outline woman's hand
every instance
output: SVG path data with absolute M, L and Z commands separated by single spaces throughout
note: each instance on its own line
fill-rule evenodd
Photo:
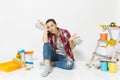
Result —
M 80 38 L 80 36 L 78 36 L 75 34 L 71 36 L 69 40 L 70 41 L 72 41 L 78 38 Z
M 71 50 L 72 49 L 76 46 L 75 45 L 73 41 L 74 40 L 80 37 L 75 34 L 74 35 L 70 37 L 69 41 L 70 45 Z

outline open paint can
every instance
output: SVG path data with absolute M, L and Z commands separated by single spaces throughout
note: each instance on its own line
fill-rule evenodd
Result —
M 108 38 L 108 33 L 106 32 L 101 32 L 100 35 L 100 40 L 107 40 Z
M 100 61 L 100 70 L 103 71 L 108 71 L 108 61 Z
M 115 62 L 109 62 L 108 65 L 109 69 L 109 73 L 110 72 L 114 73 L 117 72 L 117 63 Z
M 33 63 L 33 52 L 35 51 L 32 50 L 30 51 L 26 51 L 25 54 L 25 60 L 27 65 L 32 65 Z

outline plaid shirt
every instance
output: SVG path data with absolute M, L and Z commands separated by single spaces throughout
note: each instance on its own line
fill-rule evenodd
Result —
M 67 30 L 59 28 L 58 29 L 60 33 L 61 42 L 63 43 L 64 49 L 66 53 L 66 55 L 72 59 L 74 62 L 74 59 L 72 51 L 70 47 L 69 38 L 72 36 L 70 34 Z M 56 52 L 56 48 L 57 40 L 56 36 L 50 33 L 48 35 L 50 43 Z

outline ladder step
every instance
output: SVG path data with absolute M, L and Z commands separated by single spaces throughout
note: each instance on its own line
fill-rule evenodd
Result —
M 106 59 L 110 60 L 110 57 L 106 55 L 102 55 L 99 53 L 94 54 L 101 57 L 102 57 Z
M 100 39 L 97 41 L 102 42 L 106 42 L 106 40 L 100 40 Z

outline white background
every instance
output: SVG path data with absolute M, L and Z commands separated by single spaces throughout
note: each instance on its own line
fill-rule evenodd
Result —
M 83 41 L 83 43 L 79 46 L 78 46 L 74 49 L 74 53 L 75 55 L 79 55 L 79 59 L 88 60 L 91 56 L 92 53 L 99 38 L 99 34 L 100 30 L 98 26 L 100 24 L 108 24 L 112 22 L 113 21 L 117 23 L 119 26 L 120 12 L 120 1 L 118 0 L 0 0 L 0 59 L 4 61 L 4 60 L 8 59 L 9 60 L 16 56 L 17 51 L 22 49 L 29 50 L 34 50 L 35 52 L 34 56 L 40 57 L 42 59 L 41 55 L 39 54 L 42 54 L 42 45 L 43 45 L 42 41 L 42 37 L 43 31 L 40 31 L 35 28 L 35 24 L 38 18 L 44 22 L 49 18 L 54 18 L 58 24 L 59 27 L 64 28 L 69 30 L 72 36 L 75 33 L 79 35 Z

